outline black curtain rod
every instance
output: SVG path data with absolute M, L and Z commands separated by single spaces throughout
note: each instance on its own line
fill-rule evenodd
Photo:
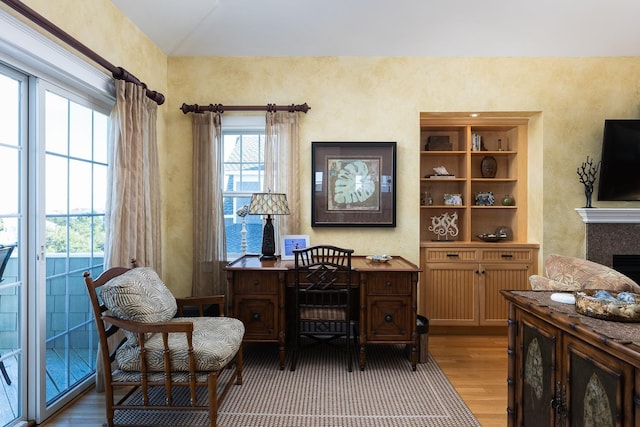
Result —
M 158 92 L 149 90 L 146 84 L 142 82 L 136 77 L 123 68 L 115 66 L 84 45 L 41 15 L 18 0 L 0 0 L 62 41 L 108 70 L 115 79 L 124 80 L 143 87 L 146 91 L 146 96 L 155 101 L 158 105 L 162 105 L 165 100 L 164 94 Z
M 221 104 L 211 104 L 203 106 L 197 104 L 189 105 L 184 102 L 180 108 L 184 114 L 192 112 L 195 113 L 202 113 L 207 111 L 224 113 L 226 111 L 264 111 L 273 112 L 278 111 L 301 112 L 307 113 L 311 108 L 306 103 L 297 105 L 293 104 L 286 106 L 279 106 L 275 104 L 268 104 L 264 106 L 225 106 Z

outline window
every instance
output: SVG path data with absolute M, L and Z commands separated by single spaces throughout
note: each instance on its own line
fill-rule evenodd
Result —
M 264 178 L 264 152 L 265 134 L 263 117 L 255 116 L 251 117 L 239 117 L 223 118 L 222 130 L 223 152 L 223 170 L 224 176 L 223 193 L 227 254 L 228 260 L 233 260 L 246 253 L 260 253 L 262 240 L 262 217 L 257 215 L 243 216 L 237 214 L 241 208 L 249 205 L 252 193 L 261 192 Z M 231 125 L 226 125 L 227 119 L 231 119 Z

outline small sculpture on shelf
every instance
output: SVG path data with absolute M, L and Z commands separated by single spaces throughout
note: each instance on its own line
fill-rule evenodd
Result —
M 455 212 L 451 214 L 449 213 L 443 213 L 442 215 L 438 216 L 431 217 L 432 225 L 428 227 L 428 230 L 436 234 L 438 242 L 442 236 L 444 241 L 453 240 L 445 238 L 448 234 L 452 237 L 457 236 L 459 231 L 457 225 L 458 214 Z
M 594 186 L 601 163 L 601 161 L 594 165 L 593 159 L 587 156 L 586 162 L 583 162 L 581 166 L 577 169 L 577 173 L 579 177 L 579 181 L 584 185 L 584 189 L 586 200 L 586 204 L 585 208 L 592 208 L 592 197 Z
M 450 173 L 446 168 L 445 166 L 439 166 L 433 168 L 434 174 L 428 174 L 424 177 L 427 178 L 435 179 L 439 178 L 455 178 L 455 174 Z

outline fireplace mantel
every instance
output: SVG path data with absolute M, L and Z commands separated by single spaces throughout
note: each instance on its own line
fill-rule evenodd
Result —
M 640 209 L 634 208 L 575 208 L 576 212 L 580 215 L 584 223 L 607 223 L 611 224 L 618 223 L 640 223 Z

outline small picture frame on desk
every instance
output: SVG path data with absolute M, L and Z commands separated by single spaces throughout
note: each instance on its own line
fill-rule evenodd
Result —
M 295 249 L 301 249 L 306 248 L 310 246 L 310 242 L 309 235 L 283 235 L 281 238 L 281 260 L 294 260 L 295 258 L 293 251 Z

